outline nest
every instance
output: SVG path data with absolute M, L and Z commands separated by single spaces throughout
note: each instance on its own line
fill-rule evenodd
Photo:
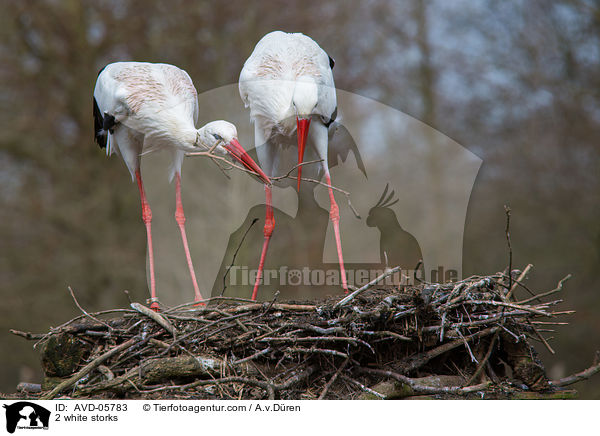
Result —
M 204 307 L 180 306 L 155 313 L 138 303 L 132 303 L 132 309 L 119 309 L 92 314 L 86 313 L 42 335 L 12 331 L 39 342 L 45 379 L 40 396 L 44 400 L 63 395 L 75 398 L 287 399 L 334 399 L 401 398 L 422 395 L 446 398 L 462 397 L 507 398 L 567 397 L 574 392 L 558 388 L 599 371 L 600 364 L 564 380 L 550 382 L 530 340 L 536 340 L 550 347 L 543 335 L 551 324 L 567 324 L 556 319 L 573 312 L 554 310 L 560 300 L 547 299 L 562 289 L 563 281 L 554 290 L 516 301 L 513 292 L 525 276 L 513 279 L 499 273 L 495 275 L 471 277 L 456 283 L 439 284 L 425 283 L 412 287 L 384 289 L 376 287 L 374 282 L 346 296 L 311 302 L 255 302 L 239 299 L 213 298 Z

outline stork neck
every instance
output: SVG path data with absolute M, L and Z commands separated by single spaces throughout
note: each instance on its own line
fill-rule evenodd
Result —
M 189 150 L 197 144 L 198 140 L 198 131 L 193 124 L 178 120 L 173 123 L 170 130 L 174 140 L 174 143 L 180 148 Z

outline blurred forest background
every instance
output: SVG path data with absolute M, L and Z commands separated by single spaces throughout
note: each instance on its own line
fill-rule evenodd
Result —
M 574 276 L 565 286 L 563 309 L 576 309 L 570 326 L 560 327 L 551 343 L 558 353 L 554 356 L 538 347 L 553 379 L 587 367 L 600 345 L 600 17 L 600 2 L 591 0 L 469 1 L 416 0 L 396 1 L 247 1 L 47 0 L 3 0 L 0 18 L 0 221 L 0 391 L 11 392 L 19 380 L 39 380 L 37 353 L 30 349 L 32 344 L 8 334 L 8 328 L 42 332 L 78 314 L 65 287 L 73 285 L 83 306 L 91 311 L 126 305 L 125 288 L 139 301 L 145 301 L 145 232 L 140 220 L 138 193 L 121 161 L 115 157 L 109 162 L 93 141 L 91 96 L 97 73 L 105 64 L 122 59 L 174 63 L 189 72 L 199 92 L 236 82 L 245 59 L 263 34 L 276 29 L 304 32 L 314 38 L 336 61 L 334 74 L 337 87 L 381 101 L 422 121 L 456 140 L 483 159 L 468 211 L 464 244 L 464 275 L 494 273 L 507 265 L 504 205 L 512 207 L 512 241 L 515 268 L 535 264 L 528 283 L 533 289 L 548 290 L 569 272 Z M 599 378 L 577 386 L 583 398 L 600 398 Z

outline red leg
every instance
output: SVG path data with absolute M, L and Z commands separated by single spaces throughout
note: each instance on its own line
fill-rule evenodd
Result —
M 264 240 L 260 260 L 257 274 L 252 296 L 252 300 L 256 300 L 258 289 L 262 275 L 264 264 L 269 243 L 274 227 L 275 223 L 272 205 L 272 187 L 265 185 L 266 197 L 266 213 L 264 231 Z
M 329 187 L 330 205 L 330 218 L 332 222 L 334 229 L 337 250 L 339 262 L 342 286 L 346 293 L 348 292 L 346 277 L 341 245 L 341 240 L 339 226 L 339 209 L 334 197 L 332 188 Z M 330 176 L 328 172 L 326 174 L 326 183 L 330 186 L 332 185 Z
M 156 295 L 154 267 L 154 260 L 152 238 L 151 229 L 152 213 L 146 198 L 140 171 L 139 168 L 135 173 L 140 194 L 142 209 L 142 218 L 146 227 L 148 252 L 150 271 L 151 304 L 150 308 L 158 312 L 159 306 Z
M 180 230 L 185 253 L 188 267 L 194 288 L 195 296 L 195 301 L 199 301 L 203 299 L 198 286 L 192 261 L 187 240 L 185 228 L 185 223 L 186 219 L 184 214 L 181 197 L 181 177 L 179 173 L 176 173 L 176 207 L 175 218 Z

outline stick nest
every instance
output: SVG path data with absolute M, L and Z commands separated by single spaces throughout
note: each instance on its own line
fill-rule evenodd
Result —
M 521 281 L 500 274 L 469 278 L 456 283 L 440 284 L 425 283 L 418 286 L 388 289 L 373 287 L 345 296 L 310 302 L 253 302 L 237 299 L 213 298 L 203 307 L 181 306 L 164 310 L 158 314 L 135 302 L 130 308 L 82 315 L 42 335 L 12 331 L 37 341 L 41 348 L 45 380 L 39 397 L 46 399 L 62 396 L 83 398 L 306 399 L 402 398 L 423 395 L 446 398 L 475 396 L 479 398 L 530 398 L 567 395 L 557 388 L 562 382 L 550 382 L 529 340 L 537 340 L 552 350 L 543 335 L 549 325 L 562 324 L 556 318 L 573 312 L 554 310 L 560 300 L 547 300 L 549 296 L 561 290 L 563 281 L 553 290 L 515 302 L 513 290 Z

